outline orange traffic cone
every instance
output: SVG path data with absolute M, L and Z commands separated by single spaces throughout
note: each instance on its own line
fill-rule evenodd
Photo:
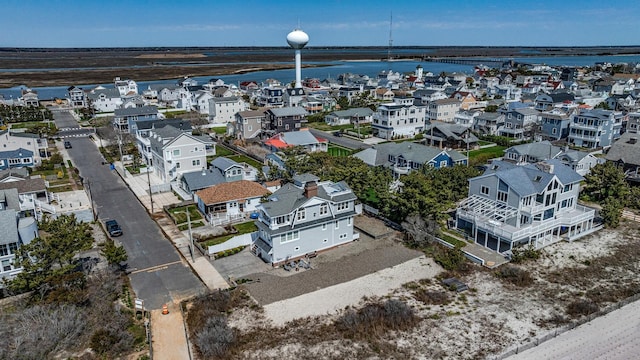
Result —
M 168 306 L 165 303 L 162 308 L 162 314 L 165 315 L 169 314 Z

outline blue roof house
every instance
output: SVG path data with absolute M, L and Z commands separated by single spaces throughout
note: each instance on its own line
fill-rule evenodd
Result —
M 4 151 L 0 152 L 0 170 L 4 170 L 10 168 L 29 167 L 35 165 L 34 158 L 34 153 L 31 151 L 23 148 L 19 148 L 16 150 Z

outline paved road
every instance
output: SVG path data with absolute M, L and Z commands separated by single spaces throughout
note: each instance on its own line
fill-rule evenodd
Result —
M 360 141 L 349 138 L 344 136 L 338 137 L 334 136 L 330 133 L 310 128 L 310 132 L 315 136 L 317 136 L 328 139 L 332 143 L 351 149 L 363 149 L 370 148 L 371 146 Z
M 148 213 L 118 175 L 106 165 L 102 165 L 102 158 L 93 141 L 86 137 L 73 139 L 73 148 L 68 150 L 70 156 L 90 190 L 95 205 L 98 218 L 102 221 L 109 218 L 115 219 L 121 224 L 124 235 L 117 238 L 127 250 L 130 273 L 130 280 L 137 297 L 143 299 L 147 308 L 152 309 L 161 308 L 162 304 L 204 291 L 204 286 L 183 261 L 169 240 L 165 239 L 156 223 L 149 217 Z M 56 114 L 56 122 L 60 114 Z

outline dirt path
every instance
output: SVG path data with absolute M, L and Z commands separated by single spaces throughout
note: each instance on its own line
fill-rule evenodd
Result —
M 161 310 L 152 310 L 151 315 L 152 350 L 154 360 L 175 360 L 190 359 L 188 346 L 182 314 L 179 308 L 179 304 L 168 304 L 169 314 L 163 315 Z

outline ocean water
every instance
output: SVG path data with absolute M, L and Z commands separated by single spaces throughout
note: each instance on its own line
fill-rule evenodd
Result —
M 316 68 L 302 68 L 302 77 L 325 79 L 330 77 L 337 78 L 340 74 L 347 73 L 366 75 L 374 77 L 383 70 L 390 70 L 403 73 L 414 72 L 418 65 L 422 66 L 425 73 L 430 72 L 437 74 L 444 72 L 473 73 L 473 66 L 469 65 L 449 64 L 418 61 L 331 61 L 333 62 L 321 62 L 331 66 Z M 590 66 L 599 62 L 620 63 L 640 63 L 640 55 L 620 55 L 618 56 L 568 56 L 546 57 L 518 57 L 508 58 L 520 63 L 543 64 L 554 66 Z M 211 78 L 220 78 L 228 84 L 238 84 L 243 81 L 254 81 L 259 83 L 267 79 L 276 79 L 284 83 L 289 83 L 295 79 L 295 69 L 285 69 L 283 70 L 260 71 L 243 74 L 229 75 L 210 74 L 210 76 L 194 77 L 200 84 L 208 82 Z M 101 85 L 107 88 L 113 87 L 112 83 L 105 84 L 70 84 L 66 86 L 52 87 L 39 87 L 31 88 L 37 91 L 41 100 L 67 97 L 67 87 L 73 85 L 88 89 Z M 28 84 L 16 87 L 0 89 L 0 93 L 6 98 L 18 98 L 22 89 L 28 88 Z M 148 85 L 161 83 L 174 84 L 178 79 L 173 80 L 139 81 L 138 86 L 140 91 L 146 89 Z M 481 63 L 485 58 L 476 58 Z M 304 51 L 301 58 L 304 65 Z

